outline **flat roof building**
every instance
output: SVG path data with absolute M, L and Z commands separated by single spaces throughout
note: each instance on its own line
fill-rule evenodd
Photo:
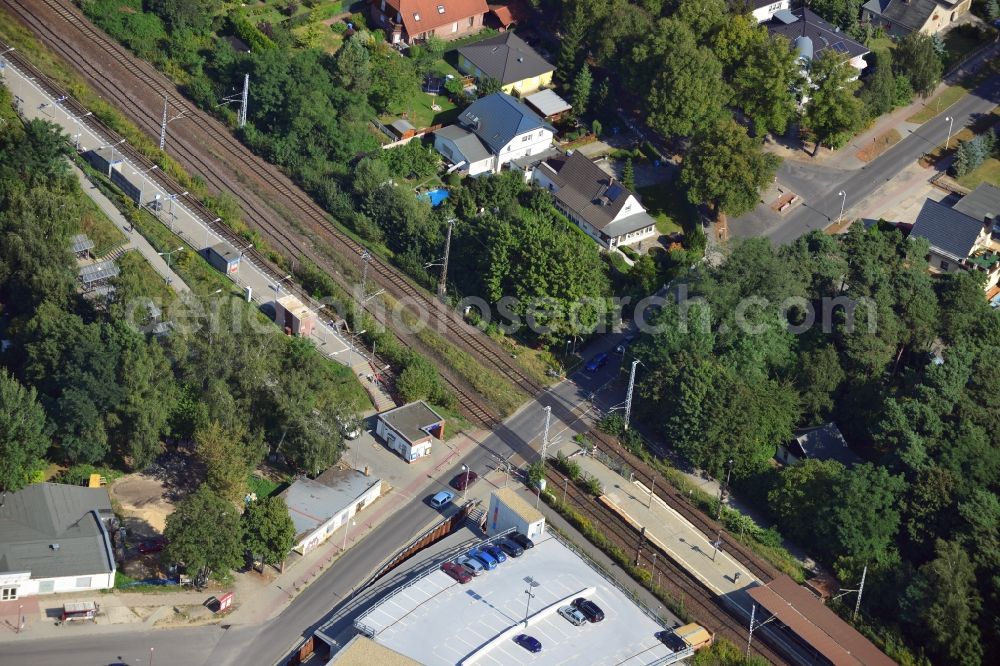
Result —
M 287 294 L 275 300 L 275 322 L 288 334 L 307 338 L 312 333 L 315 323 L 315 315 L 295 295 Z
M 280 494 L 286 503 L 296 531 L 294 550 L 304 555 L 325 541 L 337 529 L 349 521 L 355 514 L 374 501 L 381 495 L 382 485 L 381 479 L 371 477 L 359 471 L 330 468 L 314 479 L 299 478 Z
M 353 626 L 379 645 L 423 664 L 474 664 L 484 666 L 535 663 L 615 664 L 633 666 L 671 663 L 691 654 L 674 653 L 655 636 L 664 625 L 654 614 L 636 603 L 622 590 L 550 532 L 539 539 L 531 549 L 474 578 L 469 584 L 460 585 L 437 567 L 394 592 L 358 618 Z M 557 610 L 581 596 L 595 601 L 606 615 L 602 622 L 575 626 L 558 614 Z M 530 654 L 512 640 L 522 632 L 539 640 L 544 648 L 538 656 Z
M 445 435 L 445 419 L 432 409 L 423 401 L 415 401 L 379 414 L 376 421 L 376 434 L 385 441 L 388 447 L 396 452 L 408 463 L 430 455 L 433 439 L 443 440 Z

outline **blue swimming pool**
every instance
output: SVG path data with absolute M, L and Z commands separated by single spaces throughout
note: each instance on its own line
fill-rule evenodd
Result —
M 445 200 L 449 197 L 449 191 L 444 188 L 437 188 L 418 195 L 418 198 L 428 201 L 433 207 L 437 207 Z

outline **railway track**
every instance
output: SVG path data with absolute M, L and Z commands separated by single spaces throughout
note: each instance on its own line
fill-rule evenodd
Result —
M 643 542 L 640 533 L 626 523 L 615 513 L 600 503 L 591 495 L 572 483 L 564 484 L 563 477 L 549 466 L 547 470 L 547 477 L 551 488 L 566 489 L 567 502 L 602 531 L 610 539 L 633 559 L 641 546 L 640 565 L 648 569 L 659 586 L 681 600 L 686 609 L 690 610 L 695 620 L 717 634 L 724 636 L 738 646 L 745 646 L 747 630 L 742 621 L 728 612 L 718 598 L 690 573 L 664 553 L 652 560 L 648 554 L 653 547 L 649 542 Z M 753 642 L 753 651 L 771 663 L 780 664 L 790 663 L 771 647 L 758 639 Z
M 37 84 L 55 98 L 63 97 L 62 107 L 89 129 L 109 139 L 109 144 L 122 140 L 120 135 L 91 115 L 87 115 L 87 110 L 64 90 L 50 80 L 28 60 L 14 50 L 4 56 L 23 71 L 31 75 Z M 498 416 L 470 391 L 447 375 L 442 374 L 465 413 L 476 422 L 491 428 L 499 422 Z M 219 236 L 239 248 L 244 248 L 248 243 L 226 226 L 210 221 L 215 219 L 212 213 L 195 199 L 190 198 L 184 203 L 201 217 L 203 223 Z M 259 251 L 253 248 L 243 249 L 243 260 L 249 262 L 277 282 L 282 278 L 280 269 Z M 138 169 L 149 169 L 155 163 L 124 142 L 119 149 L 120 154 L 129 158 Z M 283 234 L 279 226 L 273 230 L 279 246 L 287 252 L 304 250 L 293 237 Z M 181 192 L 181 186 L 172 178 L 162 172 L 152 172 L 156 174 L 155 180 L 167 191 Z M 295 284 L 282 287 L 287 291 L 291 291 L 318 311 L 320 304 Z M 411 346 L 403 336 L 396 337 L 404 345 Z
M 114 103 L 144 131 L 154 137 L 159 135 L 161 106 L 140 102 L 142 95 L 168 100 L 172 109 L 184 112 L 185 132 L 171 134 L 169 148 L 191 172 L 197 174 L 216 190 L 229 192 L 239 200 L 246 220 L 282 251 L 294 257 L 304 256 L 323 268 L 332 269 L 333 276 L 349 293 L 354 285 L 314 247 L 314 243 L 303 234 L 290 233 L 272 219 L 281 217 L 270 210 L 272 199 L 308 226 L 308 230 L 355 267 L 361 267 L 366 248 L 332 224 L 325 212 L 294 185 L 280 170 L 257 157 L 231 135 L 228 128 L 180 96 L 171 82 L 150 64 L 141 60 L 96 29 L 72 5 L 54 0 L 4 0 L 0 3 L 65 60 L 71 63 L 94 88 Z M 402 273 L 377 256 L 370 255 L 368 275 L 395 300 L 412 304 L 431 314 L 432 324 L 483 364 L 503 374 L 530 395 L 536 395 L 546 388 L 523 370 L 508 354 L 451 310 L 414 285 Z M 220 173 L 219 161 L 248 178 L 250 186 Z M 469 400 L 468 390 L 458 397 L 463 404 Z M 184 202 L 193 207 L 193 201 L 189 196 Z M 257 191 L 268 195 L 266 203 Z M 91 115 L 87 124 L 97 121 Z M 138 163 L 152 164 L 144 158 Z M 165 181 L 161 173 L 156 180 Z
M 647 488 L 654 487 L 656 494 L 704 534 L 710 537 L 719 534 L 725 550 L 763 582 L 769 582 L 781 574 L 772 564 L 763 560 L 738 539 L 728 533 L 720 523 L 711 519 L 691 504 L 683 494 L 665 482 L 661 475 L 653 470 L 643 461 L 623 447 L 617 439 L 595 430 L 587 434 L 595 442 L 601 451 L 633 470 L 636 479 L 642 482 Z

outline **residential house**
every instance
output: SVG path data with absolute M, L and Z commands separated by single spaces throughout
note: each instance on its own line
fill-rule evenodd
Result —
M 114 519 L 107 489 L 51 483 L 31 484 L 17 492 L 0 494 L 0 602 L 41 594 L 100 590 L 114 588 L 116 565 L 108 528 Z
M 295 527 L 295 544 L 292 549 L 303 555 L 311 551 L 329 538 L 334 531 L 345 525 L 361 510 L 372 503 L 382 494 L 382 483 L 380 479 L 371 477 L 361 471 L 330 468 L 314 479 L 299 478 L 281 493 Z
M 455 39 L 476 33 L 482 28 L 484 16 L 489 9 L 485 0 L 370 0 L 370 15 L 374 25 L 382 29 L 392 44 L 412 44 L 421 42 L 433 36 L 445 40 Z
M 450 125 L 434 132 L 434 147 L 451 164 L 450 171 L 460 171 L 474 177 L 484 173 L 499 173 L 503 166 L 516 159 L 542 152 L 550 147 L 555 129 L 522 103 L 504 92 L 498 92 L 477 100 L 460 114 L 457 125 Z
M 970 12 L 971 0 L 869 0 L 862 7 L 862 20 L 882 29 L 891 36 L 900 37 L 915 31 L 930 35 L 935 34 Z
M 796 432 L 793 439 L 785 445 L 779 446 L 775 458 L 785 464 L 794 464 L 807 459 L 820 460 L 835 460 L 848 467 L 858 464 L 860 460 L 850 449 L 840 430 L 835 423 L 831 422 L 821 426 L 800 430 Z
M 656 235 L 655 220 L 649 215 L 634 194 L 577 150 L 571 154 L 554 156 L 539 164 L 532 173 L 532 180 L 541 187 L 550 191 L 556 207 L 593 239 L 606 251 L 639 242 Z
M 997 286 L 1000 279 L 1000 244 L 992 240 L 995 215 L 1000 213 L 1000 190 L 985 183 L 952 207 L 930 200 L 925 202 L 910 233 L 910 237 L 925 238 L 930 242 L 929 262 L 931 272 L 936 274 L 953 273 L 962 270 L 975 270 L 984 273 L 986 278 L 985 288 L 989 290 Z
M 514 0 L 505 4 L 488 4 L 489 10 L 485 20 L 485 26 L 495 29 L 499 32 L 504 32 L 519 24 L 523 23 L 528 18 L 529 10 L 524 1 L 525 0 Z
M 400 454 L 405 461 L 411 462 L 430 455 L 433 439 L 444 440 L 445 419 L 428 406 L 424 401 L 417 401 L 383 412 L 376 417 L 376 434 L 385 441 L 388 447 Z
M 522 97 L 551 84 L 554 67 L 513 32 L 506 32 L 494 37 L 460 47 L 458 51 L 458 66 L 460 70 L 481 80 L 486 77 L 497 80 L 504 92 Z
M 869 49 L 861 44 L 851 39 L 837 27 L 827 22 L 806 7 L 792 11 L 784 9 L 776 11 L 766 23 L 769 34 L 782 36 L 788 40 L 791 47 L 797 52 L 804 75 L 808 79 L 808 70 L 812 61 L 824 52 L 834 52 L 858 71 L 855 80 L 867 66 L 864 56 L 869 53 Z
M 749 8 L 752 7 L 751 13 L 758 23 L 762 23 L 771 19 L 776 12 L 790 9 L 790 0 L 748 0 Z

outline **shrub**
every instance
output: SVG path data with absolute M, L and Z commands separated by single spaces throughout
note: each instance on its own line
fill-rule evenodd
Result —
M 554 466 L 566 475 L 569 479 L 575 483 L 579 481 L 582 471 L 580 465 L 575 461 L 568 458 L 560 452 L 553 462 Z
M 992 130 L 988 131 L 960 144 L 956 151 L 955 161 L 952 166 L 952 171 L 954 175 L 961 177 L 974 170 L 990 157 L 995 146 L 995 136 Z
M 590 475 L 585 475 L 583 479 L 583 483 L 588 492 L 595 496 L 599 496 L 603 494 L 603 487 L 599 479 Z
M 530 487 L 537 488 L 539 487 L 540 483 L 545 477 L 544 464 L 540 461 L 536 461 L 528 466 L 527 471 L 528 482 Z
M 336 33 L 341 35 L 345 34 L 348 28 L 346 23 L 339 22 L 331 24 L 331 30 Z

